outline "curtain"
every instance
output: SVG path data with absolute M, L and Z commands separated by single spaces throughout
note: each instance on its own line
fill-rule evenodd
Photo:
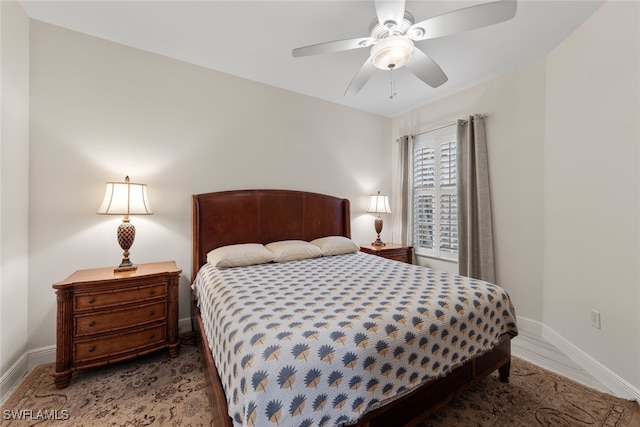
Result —
M 466 120 L 457 120 L 457 175 L 458 225 L 459 274 L 470 277 L 495 283 L 495 272 L 491 204 L 489 186 L 488 159 L 484 117 L 480 115 L 475 115 Z
M 410 154 L 411 150 L 412 136 L 402 136 L 396 140 L 397 150 L 397 161 L 392 200 L 393 232 L 392 241 L 402 244 L 412 244 L 409 202 L 410 181 Z

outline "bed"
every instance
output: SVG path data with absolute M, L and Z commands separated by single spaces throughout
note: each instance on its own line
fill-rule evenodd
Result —
M 506 292 L 497 286 L 359 252 L 315 256 L 304 259 L 220 269 L 208 263 L 208 254 L 214 249 L 243 244 L 264 245 L 282 241 L 320 242 L 329 236 L 346 241 L 350 238 L 350 201 L 317 193 L 283 190 L 238 190 L 193 195 L 193 269 L 192 316 L 205 374 L 214 426 L 265 425 L 310 426 L 320 425 L 389 426 L 413 426 L 472 385 L 497 370 L 502 382 L 508 382 L 510 363 L 510 339 L 517 334 L 514 312 Z M 409 282 L 424 282 L 425 286 L 409 287 Z M 432 295 L 438 307 L 427 306 Z M 218 312 L 202 316 L 213 307 Z M 456 311 L 467 317 L 455 318 Z M 471 330 L 477 322 L 479 331 Z

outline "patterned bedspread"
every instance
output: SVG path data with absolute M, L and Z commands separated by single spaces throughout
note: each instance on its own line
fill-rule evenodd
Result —
M 488 283 L 358 252 L 351 254 L 282 263 L 274 263 L 220 270 L 208 265 L 201 268 L 192 287 L 198 296 L 205 330 L 227 398 L 229 413 L 236 426 L 285 426 L 289 427 L 336 426 L 357 421 L 364 413 L 408 392 L 429 380 L 442 376 L 468 359 L 489 350 L 503 333 L 517 334 L 515 314 L 508 295 L 502 288 Z

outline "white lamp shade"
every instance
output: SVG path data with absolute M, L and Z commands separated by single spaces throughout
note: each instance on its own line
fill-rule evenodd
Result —
M 379 194 L 375 195 L 371 195 L 369 199 L 369 204 L 367 212 L 374 213 L 391 213 L 388 196 L 384 196 Z
M 380 40 L 372 47 L 370 52 L 373 65 L 377 68 L 383 70 L 398 69 L 405 65 L 411 60 L 414 47 L 413 41 L 405 36 L 391 36 Z
M 147 194 L 147 185 L 138 183 L 130 183 L 127 176 L 124 182 L 107 182 L 104 199 L 98 210 L 97 214 L 118 215 L 147 215 L 152 214 L 149 204 Z

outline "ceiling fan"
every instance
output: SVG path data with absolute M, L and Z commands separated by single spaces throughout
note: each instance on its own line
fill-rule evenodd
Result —
M 475 5 L 450 12 L 415 23 L 413 16 L 405 8 L 405 0 L 374 0 L 377 16 L 370 25 L 370 36 L 322 43 L 292 49 L 292 55 L 296 57 L 307 56 L 370 47 L 370 56 L 355 75 L 343 95 L 356 95 L 368 81 L 376 69 L 385 70 L 394 70 L 405 66 L 421 80 L 433 88 L 438 87 L 447 81 L 448 77 L 431 57 L 415 46 L 413 42 L 441 37 L 484 27 L 512 19 L 515 15 L 517 7 L 516 0 L 501 0 Z

